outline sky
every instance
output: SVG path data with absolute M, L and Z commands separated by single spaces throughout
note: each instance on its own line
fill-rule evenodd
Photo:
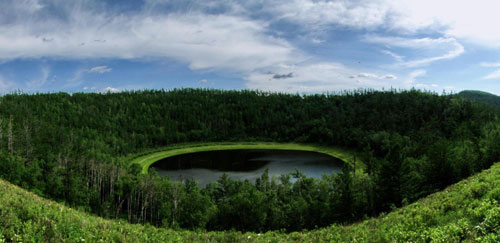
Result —
M 226 0 L 222 1 L 156 0 L 72 0 L 0 0 L 0 94 L 20 91 L 26 93 L 49 92 L 116 92 L 128 90 L 187 88 L 244 89 L 293 93 L 319 93 L 361 89 L 419 89 L 446 93 L 470 89 L 500 94 L 500 34 L 498 30 L 500 0 L 335 0 Z

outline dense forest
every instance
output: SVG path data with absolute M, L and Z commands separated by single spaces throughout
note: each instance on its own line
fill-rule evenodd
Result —
M 21 94 L 9 94 L 0 98 L 0 176 L 5 180 L 76 208 L 109 218 L 122 218 L 134 223 L 146 223 L 166 227 L 179 227 L 191 229 L 261 231 L 276 229 L 297 230 L 324 226 L 334 223 L 350 222 L 407 204 L 490 166 L 500 158 L 500 124 L 497 118 L 497 110 L 485 104 L 477 103 L 456 95 L 441 95 L 416 91 L 357 91 L 318 95 L 299 95 L 250 91 L 231 91 L 182 89 L 170 91 L 141 91 L 100 94 L 89 93 Z M 265 141 L 311 143 L 356 149 L 367 168 L 361 172 L 346 165 L 341 174 L 325 175 L 320 181 L 305 177 L 299 172 L 271 179 L 265 173 L 255 182 L 231 180 L 225 176 L 204 188 L 199 188 L 196 182 L 188 180 L 183 183 L 172 182 L 153 173 L 141 174 L 138 165 L 132 165 L 119 158 L 134 153 L 178 143 L 218 141 Z

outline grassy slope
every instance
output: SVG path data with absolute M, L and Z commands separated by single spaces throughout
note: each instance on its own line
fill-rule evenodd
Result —
M 346 226 L 335 225 L 315 231 L 286 234 L 271 232 L 263 234 L 230 232 L 197 232 L 166 230 L 148 226 L 134 225 L 119 221 L 107 220 L 68 208 L 54 202 L 39 197 L 20 188 L 0 180 L 0 242 L 7 240 L 29 242 L 36 241 L 59 242 L 63 241 L 80 242 L 87 241 L 122 242 L 169 242 L 173 241 L 196 242 L 231 242 L 240 241 L 251 242 L 255 241 L 276 242 L 288 241 L 307 242 L 327 241 L 338 242 L 440 242 L 473 241 L 498 242 L 500 238 L 496 235 L 500 232 L 500 179 L 500 164 L 496 164 L 489 169 L 447 188 L 443 191 L 431 195 L 417 202 L 388 214 Z
M 141 165 L 143 173 L 147 173 L 150 165 L 159 160 L 164 158 L 182 154 L 206 151 L 221 150 L 248 149 L 268 149 L 291 150 L 313 151 L 326 154 L 340 159 L 348 163 L 352 163 L 355 154 L 353 151 L 341 148 L 306 144 L 284 143 L 254 142 L 226 142 L 224 143 L 184 144 L 158 149 L 148 152 L 142 153 L 135 157 L 128 157 L 132 162 Z M 356 168 L 363 168 L 363 164 L 358 160 L 356 160 Z

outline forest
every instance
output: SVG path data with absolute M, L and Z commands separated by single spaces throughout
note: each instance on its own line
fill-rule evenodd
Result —
M 335 223 L 348 223 L 389 211 L 408 204 L 489 167 L 500 158 L 500 125 L 496 108 L 453 94 L 437 94 L 414 90 L 402 91 L 380 91 L 364 90 L 327 94 L 300 95 L 251 91 L 232 91 L 193 89 L 151 90 L 101 94 L 94 93 L 10 94 L 0 97 L 0 177 L 44 197 L 58 201 L 76 209 L 107 218 L 119 219 L 161 227 L 209 230 L 232 230 L 262 232 L 270 230 L 296 231 L 326 226 Z M 123 159 L 132 154 L 180 143 L 219 142 L 225 141 L 252 141 L 291 142 L 344 147 L 357 151 L 366 168 L 360 171 L 346 164 L 341 173 L 326 175 L 320 180 L 305 177 L 300 171 L 272 179 L 265 173 L 256 181 L 234 181 L 225 176 L 201 189 L 192 179 L 178 184 L 151 172 L 143 175 L 139 166 Z

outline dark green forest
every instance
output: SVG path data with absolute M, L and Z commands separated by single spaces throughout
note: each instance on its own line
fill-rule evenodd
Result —
M 491 166 L 500 159 L 500 125 L 495 108 L 457 95 L 441 95 L 413 90 L 407 91 L 354 91 L 335 94 L 307 95 L 272 93 L 253 91 L 233 91 L 183 89 L 169 91 L 155 90 L 100 94 L 93 93 L 15 94 L 4 95 L 0 99 L 0 177 L 43 196 L 103 217 L 125 219 L 133 223 L 144 223 L 163 227 L 216 230 L 264 231 L 281 229 L 291 231 L 320 227 L 335 223 L 349 223 L 405 205 Z M 180 143 L 213 142 L 220 141 L 263 141 L 308 143 L 344 147 L 359 151 L 359 159 L 365 163 L 366 169 L 360 172 L 346 164 L 341 174 L 326 175 L 320 180 L 308 178 L 298 172 L 271 179 L 266 173 L 256 182 L 234 181 L 225 176 L 203 188 L 189 180 L 182 183 L 172 182 L 153 173 L 141 174 L 139 166 L 122 159 L 127 155 Z

